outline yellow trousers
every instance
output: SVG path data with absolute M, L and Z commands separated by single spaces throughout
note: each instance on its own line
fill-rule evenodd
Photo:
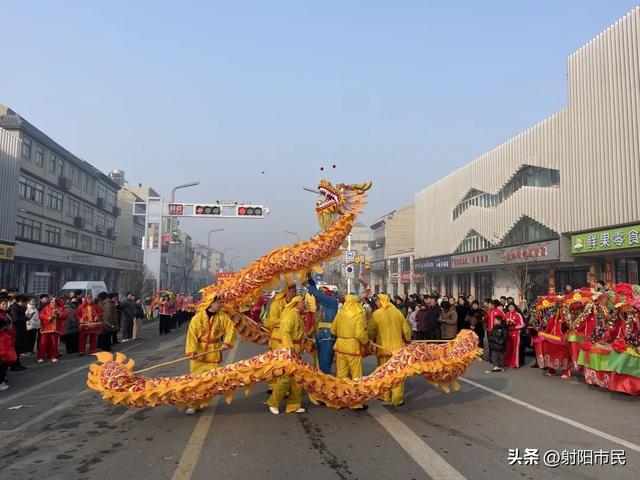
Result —
M 290 377 L 286 376 L 279 377 L 271 395 L 267 403 L 269 406 L 278 408 L 288 391 L 289 395 L 287 399 L 286 410 L 287 414 L 293 412 L 301 407 L 302 393 L 302 387 Z
M 346 378 L 354 380 L 362 377 L 362 357 L 337 353 L 336 351 L 336 378 Z M 362 408 L 362 404 L 351 405 L 351 408 Z
M 190 360 L 189 370 L 191 374 L 200 374 L 212 370 L 221 366 L 221 363 L 204 362 L 197 360 Z M 203 406 L 199 403 L 195 403 L 193 404 L 189 404 L 188 407 L 193 408 L 199 409 Z
M 396 386 L 389 392 L 387 392 L 380 397 L 383 401 L 391 403 L 396 406 L 401 405 L 404 401 L 403 397 L 404 395 L 404 381 Z M 377 356 L 377 365 L 380 366 L 390 360 L 391 356 Z
M 213 369 L 220 367 L 221 363 L 206 362 L 198 360 L 190 360 L 190 374 L 200 374 Z

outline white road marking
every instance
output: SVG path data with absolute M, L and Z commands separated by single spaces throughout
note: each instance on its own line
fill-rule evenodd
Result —
M 6 397 L 0 399 L 0 405 L 2 405 L 13 401 L 23 396 L 55 383 L 75 373 L 88 370 L 88 364 L 86 364 L 65 372 L 50 379 L 39 383 L 33 386 L 20 391 Z M 162 344 L 156 350 L 149 352 L 152 353 L 170 348 L 185 341 L 181 338 L 174 341 Z M 140 346 L 145 345 L 141 342 L 134 344 L 119 350 L 119 352 L 124 353 Z M 114 351 L 113 353 L 118 353 Z
M 369 403 L 368 412 L 402 448 L 433 480 L 454 480 L 465 479 L 465 477 L 461 474 L 442 457 L 430 447 L 417 435 L 399 419 L 389 412 L 376 401 Z
M 218 396 L 210 403 L 209 408 L 202 412 L 200 417 L 189 439 L 171 480 L 191 480 L 196 466 L 205 440 L 211 425 L 220 396 Z M 232 363 L 238 350 L 239 343 L 237 343 L 230 352 L 225 363 Z
M 640 453 L 640 445 L 638 445 L 588 426 L 573 420 L 543 409 L 523 401 L 504 393 L 465 378 L 459 376 L 459 380 L 480 389 L 484 390 L 497 396 L 535 412 L 549 417 L 604 439 Z

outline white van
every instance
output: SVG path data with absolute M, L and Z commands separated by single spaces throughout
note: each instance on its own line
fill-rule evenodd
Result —
M 93 298 L 94 298 L 99 294 L 103 292 L 108 292 L 107 288 L 105 283 L 101 281 L 70 281 L 65 283 L 60 293 L 60 296 L 64 296 L 69 293 L 77 291 L 81 291 L 84 297 L 88 291 Z

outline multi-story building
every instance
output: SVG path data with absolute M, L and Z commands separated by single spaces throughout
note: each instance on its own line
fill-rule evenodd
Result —
M 87 162 L 72 154 L 18 114 L 4 106 L 0 106 L 0 128 L 4 129 L 3 136 L 12 135 L 13 139 L 3 141 L 11 158 L 18 157 L 20 169 L 4 166 L 2 183 L 17 185 L 15 200 L 2 205 L 4 210 L 14 210 L 5 214 L 13 217 L 15 232 L 14 258 L 11 263 L 3 266 L 3 281 L 24 291 L 36 292 L 41 291 L 57 292 L 67 280 L 103 280 L 111 290 L 118 288 L 123 271 L 137 268 L 134 263 L 122 259 L 116 254 L 115 247 L 118 231 L 116 224 L 120 211 L 117 205 L 118 185 Z
M 415 227 L 415 267 L 427 277 L 427 286 L 446 294 L 470 293 L 478 297 L 493 297 L 504 294 L 531 299 L 542 293 L 593 284 L 599 279 L 637 283 L 640 260 L 640 96 L 638 42 L 640 35 L 640 10 L 639 6 L 570 56 L 568 60 L 568 104 L 563 109 L 415 195 L 416 214 L 421 220 Z
M 400 282 L 400 271 L 392 275 L 390 270 L 391 264 L 390 258 L 396 256 L 411 257 L 414 249 L 415 219 L 415 209 L 413 204 L 393 211 L 381 217 L 372 223 L 370 228 L 372 232 L 371 247 L 372 289 L 374 293 L 385 292 L 393 294 L 404 293 L 406 282 Z M 412 289 L 413 277 L 411 277 L 406 288 L 408 293 Z M 402 279 L 406 280 L 403 275 Z M 403 273 L 410 273 L 409 271 Z
M 193 247 L 193 265 L 194 265 L 192 278 L 193 284 L 189 291 L 195 292 L 212 283 L 214 276 L 211 272 L 210 263 L 213 253 L 211 249 L 208 246 L 196 243 Z

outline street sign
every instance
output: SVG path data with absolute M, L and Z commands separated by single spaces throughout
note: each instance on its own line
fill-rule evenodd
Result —
M 357 252 L 354 250 L 347 250 L 346 253 L 346 261 L 349 262 L 353 262 L 355 259 Z
M 169 203 L 168 207 L 170 216 L 180 216 L 184 215 L 184 204 L 173 203 Z
M 353 265 L 347 265 L 345 270 L 346 278 L 349 279 L 354 279 L 355 277 L 355 269 Z

